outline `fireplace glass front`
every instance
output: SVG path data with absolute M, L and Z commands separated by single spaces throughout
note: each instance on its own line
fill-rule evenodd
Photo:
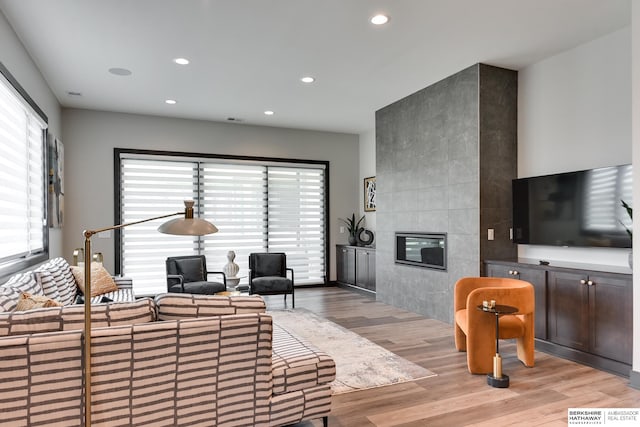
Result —
M 396 257 L 395 262 L 397 263 L 441 270 L 447 270 L 446 253 L 446 233 L 396 233 Z

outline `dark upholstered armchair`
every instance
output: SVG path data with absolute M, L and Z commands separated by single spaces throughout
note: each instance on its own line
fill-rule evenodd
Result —
M 294 274 L 293 269 L 286 267 L 286 253 L 251 253 L 249 256 L 249 293 L 254 294 L 267 295 L 284 294 L 285 303 L 287 294 L 292 294 L 292 307 L 295 308 L 294 285 Z M 291 278 L 287 278 L 287 271 L 291 271 Z
M 170 257 L 166 259 L 167 287 L 168 292 L 178 293 L 207 294 L 211 295 L 219 292 L 226 291 L 226 275 L 222 272 L 207 272 L 205 255 L 190 255 L 188 256 L 182 256 Z M 218 274 L 222 275 L 223 283 L 211 281 L 207 281 L 210 274 Z

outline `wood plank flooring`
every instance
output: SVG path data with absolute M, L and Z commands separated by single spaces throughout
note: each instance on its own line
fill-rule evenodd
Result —
M 511 384 L 508 389 L 497 389 L 486 385 L 486 376 L 469 374 L 466 365 L 466 354 L 455 350 L 452 325 L 399 309 L 376 301 L 372 297 L 342 288 L 320 288 L 296 289 L 296 307 L 307 309 L 363 336 L 383 347 L 411 361 L 435 372 L 438 376 L 416 381 L 334 396 L 329 423 L 330 427 L 389 426 L 415 427 L 420 426 L 567 426 L 567 408 L 580 407 L 640 407 L 640 391 L 630 387 L 627 379 L 537 351 L 536 366 L 528 369 L 517 360 L 513 343 L 501 342 L 504 372 L 510 376 Z M 267 296 L 267 309 L 280 309 L 284 307 L 283 296 Z M 322 426 L 321 419 L 295 425 L 299 427 Z

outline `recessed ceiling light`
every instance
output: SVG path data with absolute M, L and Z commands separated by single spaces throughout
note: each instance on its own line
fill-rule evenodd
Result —
M 188 59 L 184 58 L 176 58 L 173 60 L 176 64 L 183 65 L 187 65 L 191 62 Z
M 267 111 L 264 111 L 264 114 L 269 116 L 274 115 L 274 111 L 269 110 L 265 110 Z
M 381 25 L 386 24 L 389 20 L 389 19 L 386 15 L 380 14 L 373 16 L 370 21 L 372 23 L 375 25 Z
M 119 68 L 115 67 L 117 68 L 110 68 L 108 71 L 112 74 L 120 76 L 128 76 L 132 74 L 133 73 L 129 70 L 124 68 Z
M 306 76 L 301 78 L 301 81 L 305 83 L 311 83 L 315 81 L 315 78 L 310 76 Z
M 165 103 L 168 104 L 173 105 L 177 103 L 177 101 L 172 99 L 169 99 L 165 100 Z

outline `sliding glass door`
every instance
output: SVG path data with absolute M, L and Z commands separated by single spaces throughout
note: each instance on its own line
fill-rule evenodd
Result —
M 129 222 L 182 210 L 184 199 L 190 198 L 196 201 L 196 214 L 213 222 L 220 232 L 208 236 L 198 237 L 165 235 L 155 231 L 162 220 L 121 229 L 120 242 L 116 249 L 120 258 L 121 273 L 132 278 L 136 295 L 151 295 L 166 291 L 165 260 L 168 256 L 192 254 L 205 254 L 209 271 L 221 271 L 226 263 L 228 251 L 235 251 L 235 261 L 240 267 L 239 276 L 248 276 L 248 255 L 252 252 L 286 252 L 289 266 L 295 270 L 296 285 L 324 283 L 326 274 L 326 164 L 308 164 L 287 162 L 285 167 L 269 161 L 199 158 L 180 156 L 157 156 L 121 152 L 119 156 L 119 201 L 121 221 Z

